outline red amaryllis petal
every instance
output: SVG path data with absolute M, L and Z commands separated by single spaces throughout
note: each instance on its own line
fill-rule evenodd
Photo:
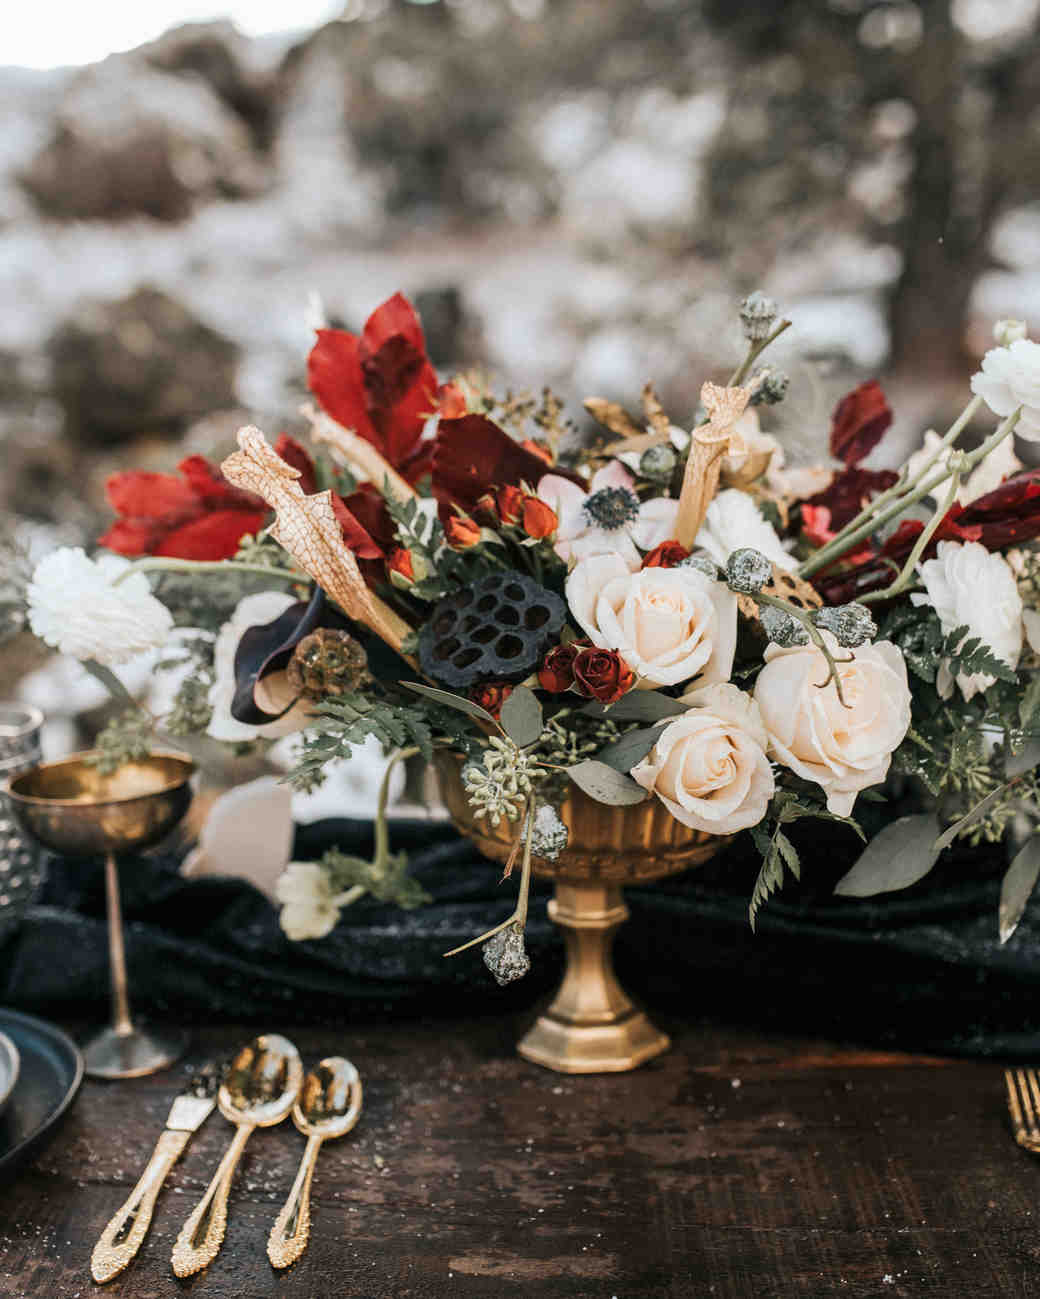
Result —
M 300 473 L 299 484 L 306 495 L 315 494 L 318 489 L 316 473 L 313 459 L 305 448 L 295 439 L 283 432 L 276 441 L 274 448 L 277 455 Z
M 434 454 L 434 441 L 430 438 L 417 443 L 414 448 L 396 467 L 401 474 L 409 483 L 414 484 L 429 472 L 432 466 Z
M 383 550 L 373 539 L 350 510 L 342 497 L 333 491 L 331 495 L 332 506 L 341 528 L 345 544 L 361 559 L 377 559 L 383 556 Z
M 1040 469 L 1030 469 L 1006 479 L 999 487 L 970 503 L 959 518 L 963 525 L 977 525 L 980 529 L 980 541 L 992 551 L 1040 537 Z
M 127 471 L 111 475 L 105 484 L 106 495 L 111 506 L 120 515 L 138 520 L 153 520 L 160 523 L 177 522 L 190 516 L 198 507 L 198 498 L 191 485 L 175 475 L 142 471 Z
M 151 553 L 152 549 L 162 535 L 162 528 L 154 523 L 143 520 L 133 520 L 121 519 L 116 521 L 108 531 L 98 538 L 97 545 L 128 557 L 136 557 Z
M 439 500 L 456 502 L 469 512 L 473 510 L 480 496 L 493 487 L 529 485 L 536 487 L 547 468 L 544 460 L 528 451 L 484 415 L 470 414 L 456 419 L 441 419 L 436 436 L 433 464 L 433 490 Z M 582 485 L 582 479 L 556 466 L 554 472 Z
M 190 486 L 198 501 L 211 509 L 226 507 L 254 510 L 265 508 L 262 498 L 252 493 L 237 488 L 225 478 L 219 468 L 213 465 L 203 456 L 195 455 L 186 458 L 179 463 L 178 469 Z
M 426 349 L 424 336 L 419 318 L 413 306 L 403 294 L 397 292 L 374 310 L 365 323 L 360 341 L 363 351 L 369 355 L 375 354 L 389 339 L 400 338 L 421 354 L 425 356 Z
M 830 514 L 830 526 L 836 533 L 856 516 L 873 496 L 893 485 L 899 476 L 891 470 L 874 471 L 852 466 L 835 475 L 832 481 L 825 490 L 809 498 L 803 505 L 803 514 L 805 505 L 826 508 Z
M 356 491 L 344 498 L 344 503 L 352 515 L 384 552 L 395 544 L 396 530 L 382 494 L 371 484 L 361 484 Z
M 211 511 L 167 533 L 152 552 L 159 556 L 208 561 L 227 559 L 235 555 L 242 537 L 247 534 L 255 534 L 263 528 L 268 516 L 266 509 L 253 512 L 233 509 Z
M 875 379 L 860 385 L 842 399 L 833 413 L 830 437 L 830 448 L 833 455 L 850 466 L 856 465 L 869 454 L 891 424 L 893 416 L 882 389 Z
M 368 413 L 357 337 L 343 330 L 322 329 L 317 331 L 317 340 L 309 354 L 307 364 L 308 386 L 324 410 L 336 421 L 382 449 L 381 442 L 371 424 Z

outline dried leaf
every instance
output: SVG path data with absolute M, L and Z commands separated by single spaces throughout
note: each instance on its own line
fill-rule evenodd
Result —
M 935 843 L 939 826 L 935 814 L 923 814 L 900 818 L 886 826 L 872 839 L 851 869 L 836 885 L 834 894 L 846 897 L 866 897 L 907 888 L 916 883 L 930 871 L 938 859 L 940 850 Z
M 355 556 L 344 543 L 341 527 L 335 512 L 330 491 L 307 496 L 299 484 L 300 471 L 279 458 L 258 428 L 247 426 L 238 431 L 239 451 L 226 458 L 221 468 L 228 481 L 263 498 L 277 515 L 270 532 L 299 565 L 343 610 L 348 617 L 368 627 L 400 653 L 403 640 L 411 631 L 411 627 L 377 596 L 370 591 L 361 576 Z
M 1040 834 L 1034 833 L 1015 856 L 1002 881 L 998 913 L 999 939 L 1002 945 L 1010 939 L 1018 925 L 1040 874 Z
M 747 448 L 744 438 L 733 429 L 744 413 L 749 399 L 749 390 L 742 387 L 722 387 L 706 381 L 701 390 L 701 401 L 708 415 L 707 421 L 693 430 L 680 498 L 676 527 L 676 539 L 688 549 L 692 549 L 718 485 L 722 461 L 725 456 L 746 454 Z
M 614 433 L 624 437 L 638 437 L 643 435 L 644 431 L 620 404 L 596 397 L 589 397 L 583 403 L 585 408 L 596 421 Z
M 333 420 L 330 416 L 308 403 L 301 408 L 301 413 L 311 422 L 311 437 L 314 442 L 323 443 L 331 448 L 339 459 L 361 471 L 361 476 L 381 488 L 388 487 L 395 497 L 402 499 L 417 496 L 414 488 L 396 471 L 371 442 Z
M 643 408 L 647 424 L 655 433 L 669 435 L 671 423 L 651 383 L 647 382 L 644 386 L 642 393 Z

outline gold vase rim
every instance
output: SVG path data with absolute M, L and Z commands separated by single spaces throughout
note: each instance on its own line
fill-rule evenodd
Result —
M 179 750 L 152 750 L 143 758 L 130 761 L 127 766 L 144 766 L 156 759 L 175 764 L 180 768 L 179 774 L 156 787 L 123 794 L 117 797 L 93 799 L 75 798 L 58 798 L 26 792 L 20 787 L 30 783 L 42 773 L 56 771 L 62 768 L 88 767 L 93 771 L 97 770 L 86 761 L 101 752 L 96 749 L 75 752 L 62 758 L 37 764 L 4 783 L 0 787 L 12 801 L 23 805 L 48 808 L 73 807 L 88 807 L 99 808 L 125 805 L 144 799 L 152 799 L 171 792 L 185 785 L 198 769 L 195 760 L 189 755 Z

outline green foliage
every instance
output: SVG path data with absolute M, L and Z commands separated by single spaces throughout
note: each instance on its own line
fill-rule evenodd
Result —
M 213 711 L 209 701 L 209 693 L 214 680 L 213 641 L 207 638 L 196 637 L 179 641 L 179 647 L 184 651 L 183 656 L 161 661 L 157 665 L 157 671 L 182 669 L 186 659 L 191 661 L 192 669 L 178 687 L 170 710 L 162 720 L 162 729 L 170 735 L 180 737 L 203 733 L 209 725 Z
M 431 517 L 423 511 L 417 498 L 401 499 L 385 485 L 384 495 L 388 511 L 395 524 L 398 544 L 411 552 L 416 574 L 423 573 L 408 590 L 408 594 L 428 602 L 436 601 L 446 594 L 485 576 L 497 567 L 487 554 L 482 544 L 464 551 L 456 551 L 447 545 L 443 528 L 437 516 Z
M 968 625 L 963 625 L 944 635 L 940 621 L 929 606 L 916 607 L 908 604 L 897 607 L 884 622 L 878 638 L 894 641 L 902 651 L 909 670 L 926 683 L 934 684 L 939 666 L 945 660 L 953 676 L 983 674 L 1017 685 L 1018 675 L 1007 663 L 993 654 L 978 636 L 972 636 Z
M 863 832 L 854 820 L 829 812 L 823 804 L 817 801 L 807 787 L 781 787 L 773 797 L 766 817 L 757 825 L 751 828 L 751 834 L 763 861 L 749 902 L 749 919 L 752 930 L 756 928 L 756 919 L 759 908 L 783 883 L 786 870 L 796 879 L 800 878 L 800 860 L 797 850 L 782 828 L 797 820 L 809 817 L 840 822 L 850 826 L 863 839 Z
M 270 568 L 275 571 L 291 571 L 294 567 L 294 562 L 286 550 L 267 532 L 261 532 L 255 536 L 247 534 L 241 538 L 238 550 L 232 562 L 246 563 Z
M 335 892 L 340 893 L 359 886 L 380 902 L 395 904 L 404 909 L 413 909 L 430 901 L 430 896 L 415 879 L 408 874 L 407 853 L 386 854 L 382 861 L 370 861 L 343 853 L 337 849 L 330 849 L 321 857 L 321 864 L 328 870 Z
M 152 717 L 142 709 L 131 708 L 111 720 L 99 734 L 95 743 L 96 754 L 89 760 L 103 775 L 111 775 L 126 763 L 147 757 L 154 746 L 154 730 Z
M 375 736 L 386 750 L 416 745 L 428 762 L 433 758 L 433 723 L 428 710 L 356 693 L 349 693 L 314 706 L 314 721 L 301 732 L 301 754 L 286 778 L 294 788 L 310 791 L 320 786 L 324 778 L 324 767 L 331 761 L 350 757 L 355 746 L 363 744 L 369 736 Z

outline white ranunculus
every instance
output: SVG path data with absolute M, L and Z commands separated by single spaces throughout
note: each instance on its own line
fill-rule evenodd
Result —
M 730 488 L 717 493 L 708 507 L 703 525 L 697 535 L 695 544 L 707 552 L 716 563 L 724 567 L 731 552 L 744 547 L 751 547 L 759 551 L 782 568 L 793 569 L 797 562 L 785 551 L 775 529 L 763 517 L 753 499 L 748 493 L 736 488 Z
M 240 722 L 231 716 L 231 709 L 236 687 L 234 664 L 237 649 L 243 635 L 249 628 L 271 622 L 282 615 L 295 602 L 294 597 L 284 592 L 266 591 L 244 597 L 236 607 L 231 617 L 220 629 L 214 647 L 214 681 L 209 693 L 209 702 L 213 711 L 207 732 L 213 738 L 227 742 L 242 742 L 262 738 L 278 738 L 298 730 L 307 722 L 309 711 L 306 701 L 296 704 L 281 718 L 265 725 L 255 726 Z
M 936 558 L 919 564 L 918 569 L 927 593 L 913 593 L 910 598 L 915 605 L 932 605 L 946 634 L 963 626 L 968 628 L 968 637 L 977 637 L 1012 668 L 1017 666 L 1023 642 L 1022 603 L 1013 572 L 1005 559 L 976 542 L 939 542 Z M 977 673 L 957 676 L 956 681 L 966 701 L 993 684 L 994 677 Z M 952 693 L 953 679 L 945 662 L 939 669 L 937 688 L 944 698 Z
M 830 633 L 823 633 L 834 656 L 840 660 L 851 652 L 851 661 L 838 663 L 845 704 L 840 701 L 834 681 L 821 688 L 828 675 L 828 665 L 822 650 L 812 644 L 784 649 L 772 643 L 765 649 L 765 664 L 757 679 L 753 695 L 769 737 L 769 755 L 799 775 L 822 786 L 829 810 L 836 815 L 850 815 L 858 791 L 881 782 L 887 774 L 892 753 L 902 741 L 910 725 L 911 699 L 905 663 L 898 647 L 888 641 L 862 645 L 851 651 L 841 650 Z
M 621 462 L 614 460 L 591 476 L 588 491 L 558 474 L 546 474 L 538 481 L 537 496 L 553 509 L 559 521 L 555 537 L 555 550 L 567 563 L 603 554 L 617 554 L 623 557 L 629 570 L 636 571 L 642 562 L 639 550 L 647 551 L 674 537 L 678 500 L 659 497 L 640 503 L 634 489 L 634 479 Z
M 567 579 L 566 593 L 571 612 L 592 642 L 600 648 L 617 650 L 638 676 L 638 686 L 645 688 L 683 683 L 698 677 L 702 684 L 729 680 L 736 644 L 737 618 L 736 596 L 722 583 L 693 568 L 649 568 L 631 573 L 623 556 L 611 553 L 580 560 Z
M 763 819 L 775 789 L 774 775 L 765 751 L 768 740 L 756 703 L 732 683 L 719 683 L 688 693 L 682 701 L 690 705 L 690 710 L 665 726 L 650 753 L 630 773 L 640 785 L 656 795 L 680 823 L 711 834 L 729 834 L 756 825 Z
M 340 907 L 328 873 L 323 867 L 315 863 L 290 862 L 275 884 L 275 896 L 282 907 L 279 918 L 282 929 L 290 940 L 297 941 L 323 938 L 331 932 L 339 920 Z
M 1001 417 L 1009 416 L 1017 407 L 1023 407 L 1014 432 L 1027 441 L 1040 441 L 1040 343 L 1022 337 L 1005 347 L 993 348 L 985 354 L 980 369 L 971 380 L 971 390 L 982 397 L 993 413 Z
M 146 575 L 136 572 L 117 585 L 115 581 L 130 565 L 122 556 L 106 554 L 93 561 L 81 548 L 62 547 L 48 555 L 37 564 L 27 591 L 29 625 L 35 635 L 64 654 L 110 666 L 124 663 L 142 652 L 162 646 L 173 627 L 173 618 L 165 606 L 152 594 Z

